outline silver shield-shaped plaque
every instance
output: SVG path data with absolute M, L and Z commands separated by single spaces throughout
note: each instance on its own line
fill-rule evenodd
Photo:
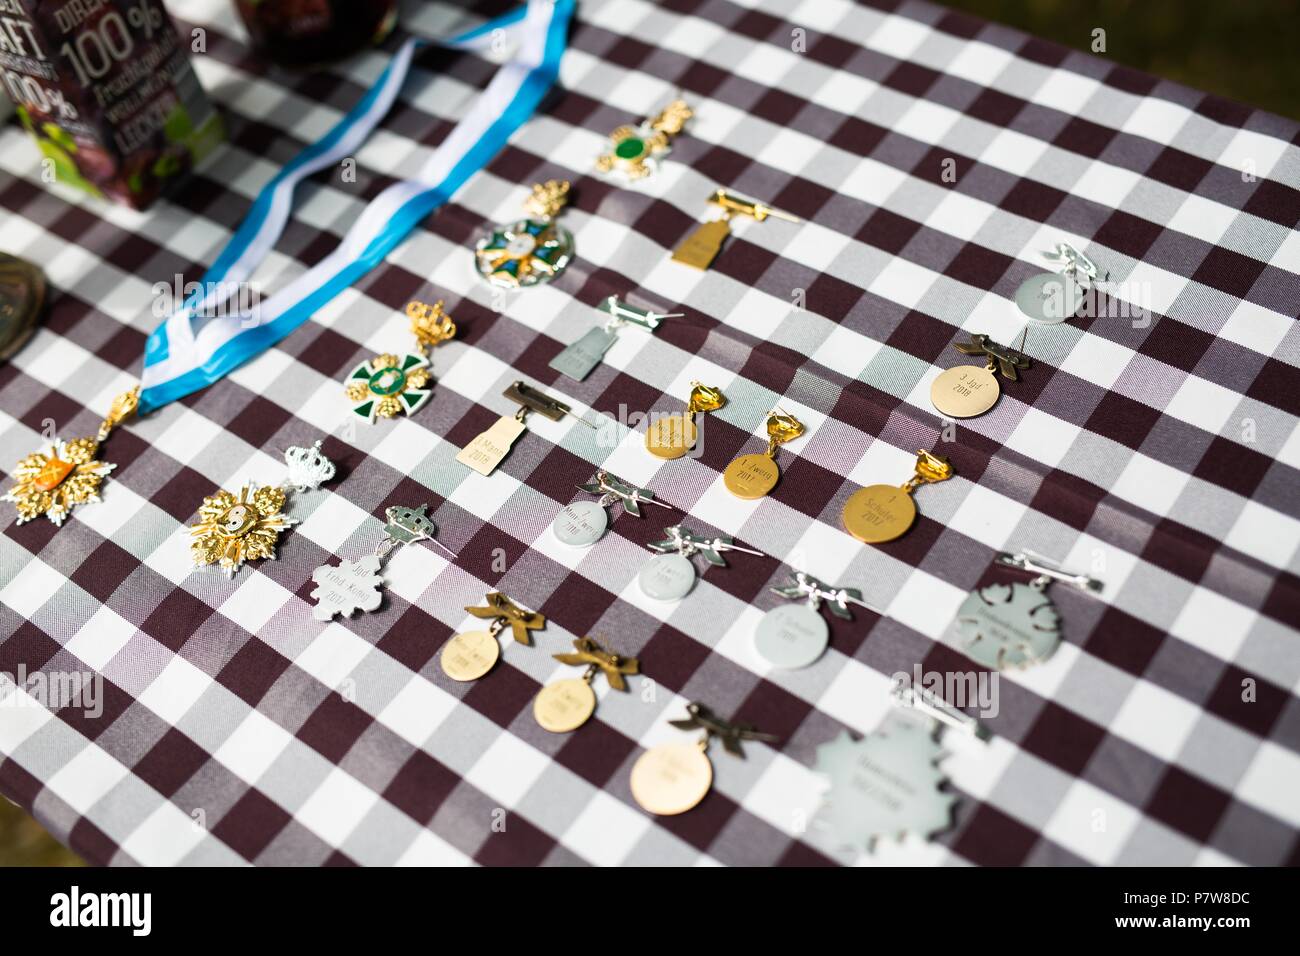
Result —
M 551 368 L 572 379 L 580 381 L 586 378 L 601 362 L 604 355 L 613 344 L 617 337 L 615 333 L 602 328 L 593 328 L 558 354 L 549 364 Z

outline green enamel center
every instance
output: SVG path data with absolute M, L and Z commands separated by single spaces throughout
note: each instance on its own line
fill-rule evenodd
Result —
M 619 142 L 615 148 L 615 155 L 619 158 L 625 160 L 633 160 L 639 157 L 644 153 L 646 148 L 643 140 L 635 137 L 630 137 Z
M 396 394 L 404 390 L 406 382 L 406 374 L 397 368 L 385 368 L 373 373 L 368 382 L 368 387 L 373 394 L 384 396 Z

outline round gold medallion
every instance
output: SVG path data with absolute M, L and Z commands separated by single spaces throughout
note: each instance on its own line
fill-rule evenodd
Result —
M 691 418 L 680 414 L 672 414 L 657 419 L 651 423 L 646 432 L 646 447 L 653 455 L 665 459 L 676 459 L 684 456 L 695 445 L 699 429 Z
M 657 815 L 674 815 L 682 813 L 698 805 L 708 792 L 712 784 L 713 774 L 711 763 L 698 743 L 674 743 L 654 747 L 641 756 L 633 766 L 630 779 L 630 789 L 636 802 L 646 810 Z
M 500 646 L 497 637 L 488 631 L 472 631 L 455 634 L 446 644 L 441 655 L 441 665 L 446 675 L 454 680 L 463 682 L 475 680 L 490 672 L 500 655 Z
M 758 499 L 767 495 L 775 486 L 781 473 L 774 459 L 765 454 L 756 453 L 741 456 L 731 462 L 724 471 L 724 483 L 727 490 L 737 497 L 748 500 Z
M 594 712 L 596 705 L 596 696 L 589 684 L 581 678 L 572 678 L 544 686 L 535 699 L 534 714 L 537 721 L 544 729 L 556 733 L 572 731 L 587 721 Z
M 935 379 L 931 388 L 931 402 L 938 411 L 951 418 L 968 418 L 986 413 L 997 401 L 1001 390 L 996 375 L 983 366 L 963 365 L 946 370 Z
M 897 538 L 907 531 L 915 519 L 917 510 L 911 496 L 899 486 L 880 484 L 865 487 L 856 492 L 846 501 L 841 517 L 847 530 L 856 538 L 865 543 L 881 543 Z

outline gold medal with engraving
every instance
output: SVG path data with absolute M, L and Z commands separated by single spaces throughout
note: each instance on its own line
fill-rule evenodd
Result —
M 894 540 L 907 531 L 915 521 L 917 510 L 912 495 L 920 485 L 946 480 L 952 476 L 954 470 L 946 458 L 921 450 L 918 454 L 915 475 L 901 486 L 879 484 L 865 487 L 851 495 L 844 506 L 842 516 L 845 527 L 854 537 L 865 543 L 876 544 Z
M 140 390 L 138 386 L 115 398 L 95 437 L 61 441 L 54 437 L 46 450 L 36 452 L 19 461 L 12 470 L 15 484 L 1 499 L 15 503 L 19 525 L 43 515 L 59 527 L 75 507 L 100 500 L 99 492 L 104 478 L 117 466 L 96 459 L 99 448 L 113 429 L 132 416 L 137 408 Z
M 491 631 L 470 631 L 455 634 L 444 647 L 440 659 L 444 673 L 453 680 L 464 682 L 476 680 L 489 672 L 500 656 L 500 647 L 496 634 Z
M 781 474 L 775 460 L 777 447 L 798 437 L 805 431 L 803 424 L 792 416 L 778 408 L 769 415 L 766 425 L 769 440 L 766 453 L 743 455 L 732 461 L 724 471 L 724 485 L 734 496 L 748 500 L 753 500 L 766 496 L 775 486 Z
M 973 334 L 969 343 L 956 343 L 955 347 L 964 354 L 986 356 L 986 366 L 962 365 L 946 370 L 936 378 L 931 387 L 931 401 L 936 409 L 948 418 L 968 418 L 984 414 L 996 404 L 1000 394 L 998 373 L 1012 381 L 1019 381 L 1019 371 L 1029 367 L 1029 359 L 1019 351 L 1002 347 L 983 334 Z
M 484 476 L 490 475 L 510 451 L 513 444 L 526 430 L 526 416 L 531 411 L 535 411 L 554 421 L 559 421 L 567 414 L 595 431 L 596 427 L 579 415 L 574 415 L 569 406 L 550 397 L 521 381 L 516 381 L 503 392 L 505 396 L 521 406 L 514 415 L 503 416 L 487 430 L 477 436 L 456 455 L 456 460 Z
M 727 401 L 719 389 L 707 386 L 697 381 L 693 381 L 686 414 L 672 414 L 656 418 L 647 429 L 645 442 L 648 451 L 657 457 L 670 460 L 683 457 L 694 447 L 698 439 L 699 429 L 695 422 L 696 413 L 716 411 Z
M 742 740 L 776 742 L 776 736 L 761 733 L 749 725 L 728 722 L 720 718 L 702 704 L 692 702 L 687 706 L 688 718 L 668 722 L 674 727 L 685 730 L 703 729 L 705 735 L 695 742 L 668 743 L 651 748 L 638 759 L 632 769 L 629 783 L 633 797 L 642 808 L 653 814 L 666 816 L 682 814 L 696 806 L 708 795 L 715 773 L 706 752 L 713 737 L 721 739 L 726 752 L 743 758 Z
M 660 745 L 649 750 L 636 761 L 631 772 L 630 787 L 633 797 L 641 807 L 657 815 L 676 815 L 691 809 L 700 803 L 711 788 L 713 777 L 713 768 L 705 752 L 707 745 L 707 736 L 700 741 Z
M 731 232 L 730 221 L 737 215 L 744 215 L 761 222 L 770 216 L 794 223 L 800 223 L 800 219 L 756 201 L 737 196 L 724 189 L 717 189 L 707 201 L 721 208 L 722 214 L 721 218 L 699 224 L 679 245 L 672 254 L 673 260 L 700 270 L 707 270 L 719 252 L 724 241 Z
M 543 628 L 546 618 L 538 612 L 528 610 L 516 604 L 501 592 L 489 592 L 486 597 L 486 607 L 468 606 L 464 609 L 476 618 L 493 620 L 489 629 L 457 633 L 444 646 L 440 659 L 445 674 L 453 680 L 464 682 L 475 680 L 487 674 L 495 664 L 501 653 L 498 636 L 508 625 L 516 642 L 527 645 L 531 644 L 530 631 Z
M 540 726 L 553 733 L 569 732 L 584 724 L 594 712 L 596 705 L 596 696 L 591 684 L 597 673 L 604 673 L 611 687 L 616 690 L 627 691 L 625 676 L 639 674 L 639 661 L 635 658 L 626 658 L 608 651 L 591 637 L 582 637 L 573 642 L 575 653 L 553 655 L 556 660 L 574 666 L 587 666 L 583 677 L 566 679 L 544 686 L 534 701 L 534 716 Z

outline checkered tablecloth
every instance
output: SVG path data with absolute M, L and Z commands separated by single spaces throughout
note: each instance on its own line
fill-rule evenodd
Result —
M 991 568 L 996 550 L 1029 547 L 1105 580 L 1098 598 L 1055 586 L 1066 640 L 1050 663 L 1003 678 L 988 746 L 945 737 L 955 825 L 933 840 L 883 844 L 866 863 L 1300 863 L 1300 556 L 1300 330 L 1300 154 L 1297 124 L 924 3 L 755 0 L 583 0 L 555 93 L 512 143 L 381 266 L 272 350 L 209 389 L 114 432 L 103 455 L 117 464 L 102 498 L 58 529 L 43 520 L 18 527 L 7 505 L 0 543 L 0 672 L 103 674 L 103 714 L 45 709 L 12 689 L 0 714 L 0 788 L 90 861 L 109 863 L 805 864 L 849 861 L 813 820 L 825 783 L 812 769 L 818 744 L 881 722 L 895 671 L 972 672 L 948 628 L 972 587 L 1024 577 Z M 0 373 L 0 468 L 34 449 L 51 426 L 67 437 L 92 434 L 111 397 L 138 379 L 155 283 L 198 278 L 277 167 L 349 109 L 386 62 L 378 51 L 316 75 L 280 75 L 249 56 L 228 0 L 188 0 L 171 11 L 207 34 L 195 67 L 227 117 L 231 141 L 185 192 L 141 215 L 43 185 L 37 151 L 12 123 L 0 133 L 0 248 L 41 263 L 59 292 L 44 328 Z M 358 154 L 356 182 L 325 175 L 303 188 L 294 218 L 257 281 L 272 292 L 324 255 L 382 186 L 414 172 L 491 75 L 494 65 L 471 56 L 429 53 L 389 118 Z M 1151 309 L 1150 321 L 1086 317 L 1027 335 L 1033 366 L 988 415 L 946 429 L 927 399 L 934 376 L 965 359 L 950 346 L 976 331 L 1010 343 L 1024 323 L 1009 297 L 1057 241 L 1070 241 Z M 294 496 L 278 558 L 226 576 L 191 571 L 185 530 L 203 496 L 250 478 L 279 482 L 283 448 L 321 438 L 341 473 L 326 489 Z M 702 457 L 661 463 L 634 433 L 619 445 L 573 421 L 533 420 L 498 473 L 485 479 L 454 462 L 456 451 L 513 406 L 500 393 L 520 376 L 572 402 L 590 421 L 681 409 L 693 378 L 721 387 L 730 402 L 707 420 Z M 650 818 L 630 799 L 628 771 L 645 746 L 686 737 L 667 725 L 694 699 L 782 737 L 737 759 L 714 747 L 715 790 L 679 818 Z M 515 218 L 531 182 L 568 177 L 577 260 L 555 283 L 497 300 L 473 272 L 471 245 L 487 224 Z M 409 344 L 401 308 L 409 298 L 444 298 L 461 334 L 434 352 L 435 398 L 412 419 L 348 429 L 340 379 L 362 358 Z M 808 670 L 767 673 L 751 646 L 754 627 L 791 565 L 862 592 L 887 612 L 833 621 L 830 651 Z M 312 569 L 374 548 L 385 506 L 427 502 L 455 562 L 422 545 L 394 554 L 381 609 L 326 626 L 309 615 Z M 573 734 L 551 735 L 533 721 L 532 700 L 543 683 L 578 674 L 550 657 L 589 633 L 643 662 L 627 694 L 602 687 L 595 718 Z M 472 685 L 450 682 L 437 662 L 443 644 L 493 588 L 549 617 L 532 648 L 509 642 L 495 671 Z M 644 599 L 634 577 L 666 523 L 731 534 L 772 558 L 736 555 L 677 605 Z M 863 547 L 841 528 L 841 505 L 858 486 L 905 481 L 921 446 L 951 457 L 957 477 L 918 491 L 919 523 L 893 544 Z M 685 514 L 617 517 L 607 538 L 586 552 L 559 546 L 548 525 L 599 465 L 651 488 Z M 626 189 L 591 174 L 611 129 L 661 107 L 679 89 L 698 113 L 658 177 Z M 599 319 L 591 306 L 610 294 L 677 313 L 654 337 L 630 329 L 583 384 L 559 377 L 547 362 Z M 699 273 L 668 260 L 721 184 L 805 219 L 741 224 L 711 270 Z M 738 454 L 762 449 L 764 416 L 778 402 L 809 427 L 779 454 L 784 478 L 768 499 L 743 503 L 724 491 L 720 471 Z M 472 12 L 418 3 L 403 26 L 430 35 L 508 8 L 495 2 Z

